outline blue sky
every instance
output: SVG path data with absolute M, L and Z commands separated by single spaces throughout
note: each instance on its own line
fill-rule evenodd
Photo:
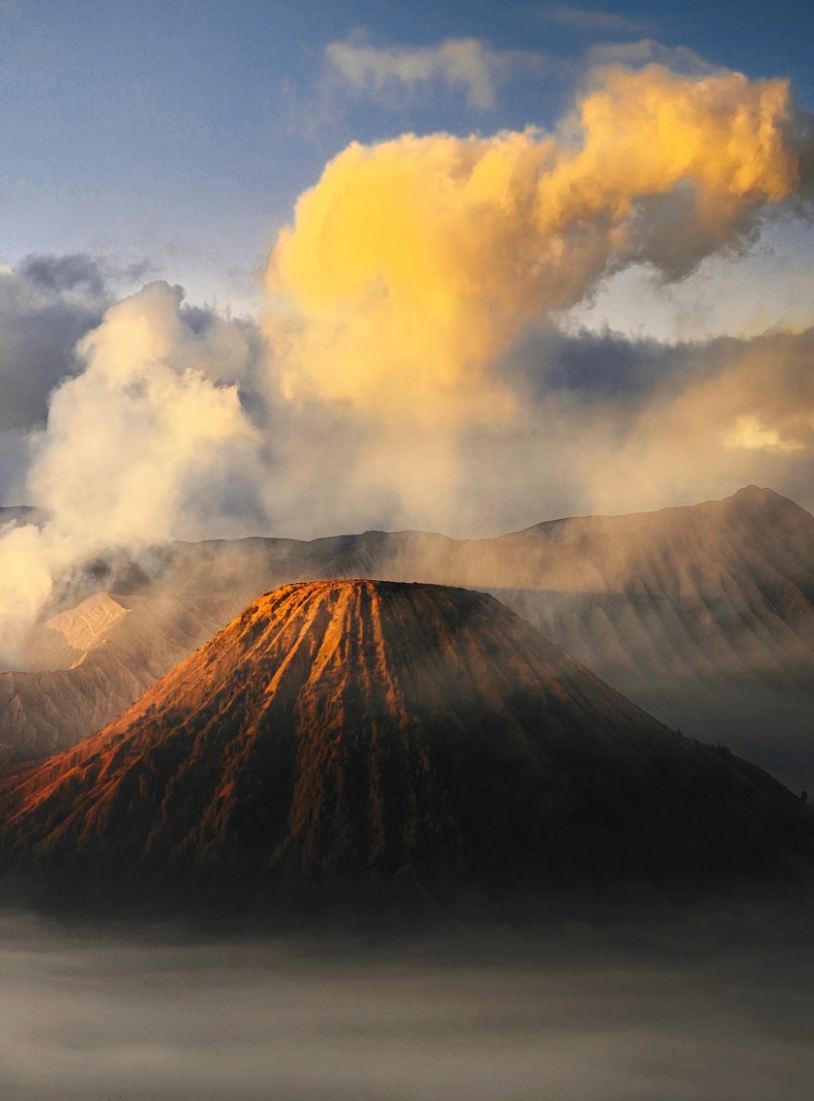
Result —
M 225 2 L 216 0 L 7 2 L 0 6 L 0 134 L 4 154 L 0 177 L 0 259 L 10 264 L 29 252 L 87 251 L 111 256 L 123 263 L 150 260 L 158 274 L 185 284 L 195 298 L 242 304 L 251 298 L 251 272 L 272 242 L 276 228 L 289 217 L 296 194 L 317 178 L 325 161 L 353 138 L 368 141 L 412 130 L 488 131 L 531 123 L 550 125 L 561 113 L 579 80 L 585 52 L 603 43 L 654 39 L 670 48 L 688 47 L 712 62 L 745 71 L 749 76 L 790 75 L 805 106 L 814 105 L 810 56 L 814 10 L 808 3 L 617 3 L 611 8 L 584 6 L 583 12 L 554 5 L 465 2 Z M 494 49 L 534 51 L 545 58 L 540 69 L 524 70 L 497 90 L 493 107 L 473 107 L 462 90 L 433 88 L 432 94 L 392 97 L 378 104 L 331 80 L 325 52 L 328 44 L 364 32 L 377 47 L 434 45 L 448 38 L 477 37 Z

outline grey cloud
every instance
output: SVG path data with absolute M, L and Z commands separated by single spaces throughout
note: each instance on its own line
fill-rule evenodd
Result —
M 8 437 L 2 449 L 3 464 L 7 467 L 22 451 L 22 435 L 45 423 L 49 396 L 60 381 L 75 374 L 80 369 L 75 350 L 78 341 L 101 322 L 105 310 L 119 297 L 122 288 L 142 280 L 154 270 L 149 260 L 122 265 L 84 253 L 64 255 L 32 254 L 22 259 L 16 267 L 0 271 L 0 432 L 17 433 Z M 190 327 L 202 332 L 216 317 L 212 310 L 184 308 Z M 251 322 L 235 322 L 235 330 L 243 331 L 245 340 L 256 340 Z M 13 478 L 8 469 L 0 471 L 0 496 Z
M 100 260 L 85 253 L 61 255 L 32 254 L 24 258 L 19 265 L 18 270 L 21 276 L 37 286 L 55 292 L 71 290 L 82 287 L 95 297 L 101 299 L 105 297 L 107 288 L 107 275 Z
M 796 203 L 799 212 L 805 219 L 812 219 L 812 203 L 814 199 L 814 113 L 803 110 L 798 104 L 789 123 L 792 143 L 798 155 L 799 181 Z
M 602 34 L 609 33 L 640 34 L 648 27 L 645 21 L 627 16 L 608 10 L 590 9 L 569 5 L 551 5 L 535 9 L 543 20 L 585 32 Z
M 541 402 L 551 391 L 568 393 L 578 400 L 589 404 L 646 399 L 655 388 L 668 385 L 668 380 L 677 375 L 686 376 L 694 351 L 692 347 L 671 345 L 654 340 L 634 340 L 611 331 L 599 332 L 584 330 L 573 333 L 565 333 L 555 328 L 547 328 L 527 336 L 500 366 L 500 371 L 510 379 L 513 387 Z
M 526 340 L 503 367 L 522 412 L 515 425 L 515 437 L 501 445 L 500 457 L 485 465 L 509 479 L 513 464 L 520 473 L 511 478 L 515 500 L 533 500 L 532 478 L 555 487 L 570 511 L 627 512 L 721 496 L 749 483 L 767 484 L 809 508 L 814 507 L 814 329 L 802 332 L 770 332 L 752 339 L 720 338 L 706 342 L 667 345 L 654 341 L 631 341 L 613 334 L 578 333 L 569 336 L 549 331 Z
M 550 327 L 532 334 L 519 344 L 499 368 L 511 381 L 513 388 L 540 401 L 554 393 L 567 394 L 587 405 L 601 405 L 620 398 L 632 414 L 640 409 L 642 404 L 668 402 L 727 375 L 733 384 L 732 403 L 759 401 L 763 408 L 802 409 L 814 417 L 814 374 L 810 366 L 814 352 L 814 328 L 800 332 L 775 330 L 750 338 L 723 336 L 706 341 L 671 343 L 650 339 L 637 340 L 611 331 L 597 332 L 583 329 L 569 334 Z
M 95 283 L 96 275 L 73 264 L 62 269 L 49 265 L 45 257 L 32 261 L 33 267 L 0 273 L 0 382 L 4 398 L 0 407 L 0 430 L 31 428 L 43 422 L 46 414 L 48 395 L 59 380 L 75 372 L 77 366 L 73 351 L 77 341 L 100 321 L 104 306 L 102 291 Z M 75 289 L 77 279 L 92 279 L 90 296 L 79 298 L 64 291 Z
M 645 258 L 664 283 L 677 282 L 691 273 L 711 254 L 746 253 L 757 242 L 764 212 L 743 207 L 729 224 L 720 226 L 717 232 L 709 226 L 701 227 L 693 217 L 693 211 L 698 205 L 699 189 L 687 180 L 669 194 L 642 196 L 635 201 L 631 227 L 630 253 Z
M 99 324 L 106 309 L 120 293 L 121 288 L 141 279 L 151 270 L 151 264 L 145 260 L 122 266 L 86 253 L 63 254 L 29 254 L 14 267 L 0 271 L 0 388 L 3 392 L 0 407 L 0 432 L 25 432 L 44 424 L 49 395 L 61 380 L 76 373 L 78 366 L 75 354 L 75 345 L 88 331 Z M 7 472 L 0 472 L 0 494 L 10 478 Z
M 442 85 L 453 91 L 463 92 L 470 106 L 481 111 L 494 108 L 498 88 L 518 72 L 543 72 L 549 64 L 542 53 L 522 50 L 496 50 L 477 38 L 448 39 L 438 44 L 415 46 L 402 45 L 387 47 L 373 45 L 362 30 L 345 39 L 328 43 L 325 53 L 330 73 L 335 82 L 375 99 L 386 106 L 404 106 L 404 92 L 413 93 Z
M 24 487 L 25 475 L 29 458 L 26 434 L 19 431 L 0 429 L 0 504 L 13 505 L 25 501 L 27 496 Z
M 613 332 L 564 333 L 551 327 L 529 336 L 493 368 L 496 380 L 513 395 L 512 415 L 456 428 L 375 423 L 348 404 L 310 400 L 288 401 L 274 385 L 274 362 L 248 380 L 255 389 L 253 419 L 264 424 L 266 504 L 270 531 L 282 535 L 311 537 L 342 531 L 376 528 L 426 528 L 456 535 L 493 535 L 556 516 L 592 512 L 629 512 L 726 495 L 749 483 L 768 485 L 811 508 L 814 479 L 814 333 L 770 333 L 752 340 L 728 338 L 681 344 L 629 339 Z

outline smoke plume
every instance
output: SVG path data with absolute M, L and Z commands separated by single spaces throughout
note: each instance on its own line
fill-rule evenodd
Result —
M 158 282 L 109 309 L 99 327 L 82 339 L 77 350 L 84 369 L 59 387 L 51 398 L 47 429 L 34 440 L 34 457 L 28 480 L 31 497 L 51 517 L 42 528 L 27 525 L 8 530 L 0 540 L 0 620 L 5 662 L 13 659 L 15 647 L 51 594 L 54 578 L 72 564 L 103 549 L 118 546 L 135 549 L 173 537 L 194 537 L 211 530 L 236 502 L 247 505 L 241 487 L 246 486 L 258 443 L 256 431 L 242 408 L 236 387 L 212 380 L 232 368 L 228 353 L 239 358 L 241 350 L 225 341 L 218 323 L 201 333 L 193 331 L 180 312 L 182 297 L 178 289 Z

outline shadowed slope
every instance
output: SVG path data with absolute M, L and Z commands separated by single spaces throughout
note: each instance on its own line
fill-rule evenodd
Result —
M 511 548 L 521 570 L 497 572 L 489 587 L 516 610 L 557 639 L 597 673 L 660 718 L 695 736 L 722 740 L 795 787 L 814 787 L 814 516 L 772 491 L 749 487 L 722 501 L 630 517 L 590 518 L 546 525 L 496 541 Z
M 441 587 L 365 581 L 333 581 L 286 586 L 261 598 L 106 729 L 74 749 L 7 777 L 0 785 L 0 845 L 4 865 L 100 898 L 133 895 L 265 890 L 273 905 L 307 891 L 356 898 L 378 884 L 414 877 L 436 895 L 466 887 L 519 886 L 535 890 L 631 877 L 662 882 L 779 874 L 795 867 L 793 836 L 802 823 L 798 801 L 766 775 L 733 757 L 665 730 L 489 595 Z

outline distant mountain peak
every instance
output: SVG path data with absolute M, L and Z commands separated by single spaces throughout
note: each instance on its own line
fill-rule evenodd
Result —
M 735 491 L 731 496 L 735 498 L 746 496 L 761 496 L 769 494 L 776 496 L 781 496 L 769 488 L 757 486 L 756 484 L 751 483 Z
M 801 507 L 791 499 L 786 497 L 769 487 L 762 487 L 754 484 L 750 484 L 741 488 L 731 495 L 731 500 L 743 500 L 781 502 L 792 506 L 796 509 Z
M 758 486 L 754 484 L 750 484 L 739 489 L 723 500 L 729 500 L 735 502 L 787 502 L 792 505 L 794 503 L 770 488 Z
M 84 654 L 103 644 L 111 633 L 129 611 L 109 593 L 102 591 L 86 598 L 74 607 L 50 617 L 44 625 L 62 636 L 67 644 L 74 650 Z

